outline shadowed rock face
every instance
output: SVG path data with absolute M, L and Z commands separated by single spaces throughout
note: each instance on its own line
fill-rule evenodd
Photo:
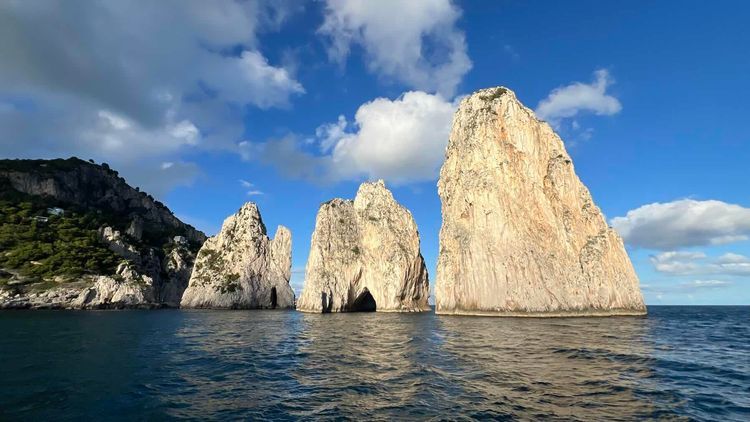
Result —
M 560 138 L 547 123 L 537 120 L 532 111 L 522 105 L 510 90 L 500 87 L 478 91 L 463 100 L 456 114 L 438 185 L 442 206 L 442 223 L 436 285 L 436 312 L 444 314 L 467 314 L 553 316 L 558 315 L 632 315 L 646 312 L 637 277 L 619 236 L 606 222 L 587 189 L 575 174 L 572 162 Z
M 289 283 L 291 272 L 291 235 L 287 227 L 279 226 L 273 239 L 269 239 L 256 204 L 247 202 L 236 214 L 225 219 L 220 234 L 208 239 L 198 253 L 189 284 L 182 297 L 181 307 L 192 308 L 222 308 L 243 309 L 266 308 L 294 308 L 294 294 Z
M 427 302 L 429 289 L 427 271 L 420 250 L 419 236 L 415 222 L 409 211 L 397 203 L 383 182 L 365 183 L 361 185 L 354 201 L 335 199 L 324 204 L 319 209 L 307 264 L 304 289 L 296 309 L 311 312 L 388 311 L 423 311 L 429 309 Z
M 169 229 L 196 243 L 203 243 L 206 237 L 203 233 L 179 220 L 166 206 L 144 192 L 128 185 L 124 179 L 106 165 L 97 165 L 75 158 L 64 160 L 0 160 L 0 180 L 5 180 L 15 189 L 26 194 L 57 199 L 62 203 L 73 204 L 80 207 L 87 207 L 120 214 L 130 214 L 134 221 L 131 228 L 133 237 L 140 238 L 145 226 L 151 228 Z
M 182 294 L 187 286 L 197 248 L 205 241 L 205 234 L 182 222 L 163 204 L 129 184 L 106 164 L 99 165 L 75 158 L 46 160 L 0 160 L 0 201 L 6 204 L 32 204 L 30 210 L 46 211 L 41 228 L 28 233 L 30 237 L 14 239 L 6 229 L 3 244 L 16 250 L 33 245 L 35 249 L 45 251 L 44 245 L 55 246 L 37 258 L 40 262 L 54 262 L 64 250 L 68 258 L 66 266 L 54 265 L 44 274 L 31 275 L 24 271 L 23 264 L 0 263 L 0 275 L 8 282 L 0 284 L 0 308 L 62 308 L 85 309 L 174 307 L 179 305 Z M 117 257 L 110 268 L 96 264 L 107 248 Z M 3 220 L 3 225 L 12 223 L 15 231 L 23 231 L 27 225 L 24 218 L 16 220 Z M 91 234 L 98 237 L 98 244 L 86 243 Z M 77 234 L 72 240 L 68 229 Z M 89 246 L 82 249 L 81 241 Z

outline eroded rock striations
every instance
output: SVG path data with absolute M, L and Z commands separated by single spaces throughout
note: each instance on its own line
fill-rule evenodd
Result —
M 279 226 L 273 239 L 269 239 L 258 209 L 255 203 L 247 203 L 235 214 L 226 219 L 219 234 L 208 239 L 198 253 L 188 287 L 182 297 L 181 306 L 188 308 L 220 308 L 243 309 L 268 308 L 294 308 L 294 294 L 289 282 L 291 274 L 291 234 L 286 227 Z
M 436 313 L 445 314 L 544 316 L 580 315 L 638 315 L 646 312 L 637 277 L 619 236 L 606 222 L 587 189 L 575 174 L 572 162 L 561 140 L 548 124 L 537 119 L 532 111 L 521 104 L 510 89 L 499 87 L 479 91 L 462 100 L 455 118 L 438 184 L 443 220 L 441 231 L 436 286 Z
M 428 310 L 428 275 L 420 249 L 420 241 L 416 224 L 410 212 L 397 202 L 381 180 L 375 183 L 362 183 L 354 200 L 334 199 L 322 205 L 318 212 L 306 269 L 304 288 L 297 305 L 297 310 L 313 312 L 378 311 L 403 312 Z

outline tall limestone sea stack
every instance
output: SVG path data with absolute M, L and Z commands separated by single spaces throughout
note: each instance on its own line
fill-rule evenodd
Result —
M 271 308 L 294 308 L 294 294 L 289 282 L 291 274 L 291 235 L 287 227 L 279 226 L 273 239 L 268 238 L 265 226 L 255 203 L 247 203 L 235 214 L 226 219 L 219 234 L 208 239 L 198 253 L 188 287 L 182 296 L 181 307 L 188 308 L 219 308 L 242 309 Z
M 640 315 L 646 312 L 637 277 L 619 236 L 606 222 L 587 189 L 575 174 L 572 162 L 561 140 L 548 124 L 537 119 L 532 111 L 521 104 L 512 91 L 502 87 L 480 90 L 462 101 L 455 117 L 438 185 L 442 206 L 443 223 L 441 228 L 436 287 L 436 312 L 442 314 L 530 316 L 605 315 Z
M 298 310 L 312 312 L 378 311 L 395 312 L 425 311 L 429 309 L 427 301 L 429 292 L 428 275 L 420 249 L 420 242 L 416 224 L 410 212 L 398 203 L 382 181 L 361 184 L 354 201 L 339 199 L 334 199 L 322 205 L 318 212 L 306 269 L 304 288 L 297 305 Z

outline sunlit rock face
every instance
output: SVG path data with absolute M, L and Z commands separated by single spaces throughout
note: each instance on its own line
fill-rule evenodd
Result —
M 442 206 L 442 222 L 435 294 L 437 312 L 443 314 L 546 316 L 577 315 L 638 315 L 646 312 L 638 280 L 620 237 L 607 225 L 604 217 L 575 173 L 572 162 L 561 140 L 548 124 L 537 119 L 532 111 L 521 104 L 510 90 L 499 87 L 479 91 L 463 99 L 456 113 L 438 185 Z
M 420 241 L 416 224 L 410 212 L 397 203 L 382 181 L 372 183 L 362 183 L 354 200 L 334 199 L 322 205 L 318 212 L 306 269 L 304 289 L 297 304 L 297 309 L 309 312 L 383 311 L 396 312 L 424 311 L 429 309 L 427 301 L 429 292 L 428 275 L 420 249 Z
M 255 203 L 247 203 L 235 214 L 226 219 L 219 234 L 208 239 L 198 253 L 190 280 L 181 300 L 181 307 L 190 308 L 221 308 L 244 309 L 267 308 L 292 308 L 294 304 L 294 293 L 289 283 L 291 272 L 291 235 L 287 227 L 279 226 L 273 239 L 269 238 L 257 207 Z

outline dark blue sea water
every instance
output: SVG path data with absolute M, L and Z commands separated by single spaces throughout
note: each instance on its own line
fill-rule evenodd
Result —
M 622 420 L 651 418 L 750 421 L 750 307 L 651 307 L 647 318 L 580 318 L 538 319 L 437 316 L 433 314 L 387 314 L 373 313 L 317 315 L 286 311 L 0 311 L 0 420 L 94 419 L 151 420 L 180 418 L 203 419 L 509 419 Z

